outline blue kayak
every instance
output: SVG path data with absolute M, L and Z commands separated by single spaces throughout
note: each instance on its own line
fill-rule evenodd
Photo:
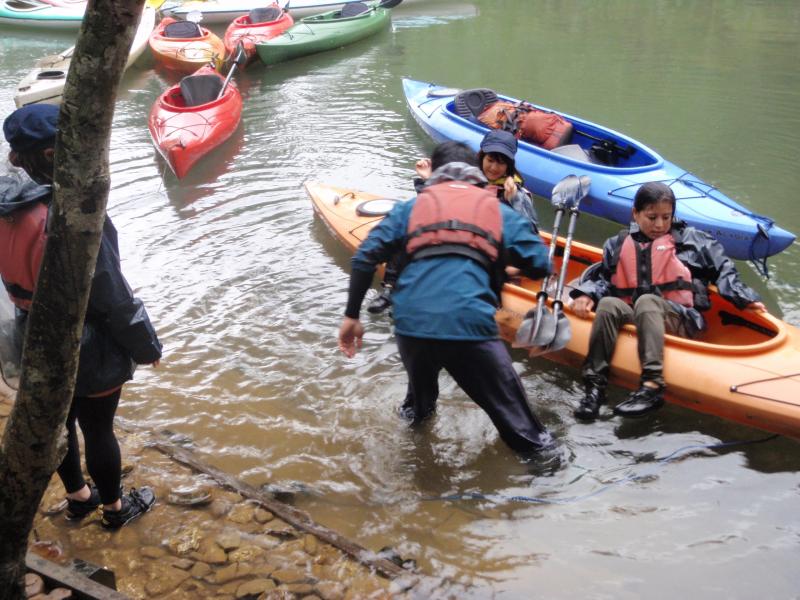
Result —
M 568 174 L 589 175 L 592 181 L 590 193 L 581 205 L 585 212 L 626 225 L 630 222 L 633 197 L 641 184 L 651 181 L 661 181 L 671 186 L 677 199 L 676 215 L 691 225 L 710 233 L 723 244 L 729 257 L 763 263 L 767 257 L 780 252 L 793 243 L 796 236 L 776 225 L 772 219 L 754 213 L 694 175 L 661 157 L 658 153 L 637 141 L 615 131 L 576 117 L 533 104 L 535 108 L 560 115 L 572 124 L 574 130 L 568 144 L 549 150 L 520 139 L 516 162 L 517 168 L 525 180 L 526 188 L 548 199 L 555 184 Z M 404 78 L 403 89 L 411 112 L 424 131 L 438 142 L 449 140 L 463 141 L 476 150 L 489 128 L 464 110 L 463 93 L 457 109 L 456 98 L 460 90 Z M 497 96 L 501 101 L 520 102 L 508 97 Z M 613 154 L 610 160 L 601 160 Z

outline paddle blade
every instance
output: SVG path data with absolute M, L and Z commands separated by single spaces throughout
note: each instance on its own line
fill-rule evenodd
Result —
M 555 185 L 551 193 L 551 203 L 556 207 L 570 207 L 580 192 L 581 184 L 580 179 L 574 173 L 566 176 Z

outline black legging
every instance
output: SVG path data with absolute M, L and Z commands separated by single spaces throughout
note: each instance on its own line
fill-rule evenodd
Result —
M 74 397 L 66 423 L 68 435 L 68 446 L 67 453 L 57 471 L 67 492 L 73 493 L 81 489 L 86 483 L 81 468 L 80 451 L 76 428 L 76 419 L 84 436 L 87 470 L 98 490 L 103 504 L 113 504 L 120 496 L 121 466 L 121 456 L 119 446 L 113 430 L 113 421 L 121 393 L 121 388 L 111 394 L 100 397 Z

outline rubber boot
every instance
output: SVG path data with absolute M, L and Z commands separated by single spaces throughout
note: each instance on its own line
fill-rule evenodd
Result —
M 642 385 L 638 390 L 630 394 L 626 400 L 617 405 L 614 409 L 614 414 L 625 417 L 639 417 L 655 411 L 662 407 L 664 403 L 663 391 L 664 393 L 664 386 L 654 387 L 650 387 Z
M 386 285 L 381 292 L 367 307 L 367 311 L 372 314 L 381 314 L 392 305 L 391 296 L 392 290 L 392 286 Z
M 575 418 L 582 421 L 594 421 L 598 416 L 600 408 L 606 401 L 604 389 L 594 384 L 586 384 L 585 391 L 585 395 L 581 400 L 578 406 L 574 411 Z

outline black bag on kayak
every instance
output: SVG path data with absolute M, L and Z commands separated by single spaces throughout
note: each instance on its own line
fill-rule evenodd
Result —
M 202 31 L 198 24 L 190 21 L 177 21 L 164 26 L 164 37 L 180 39 L 190 39 L 203 37 Z
M 217 75 L 190 75 L 182 79 L 180 83 L 181 94 L 187 107 L 197 106 L 211 102 L 216 99 L 222 89 L 223 81 Z
M 249 19 L 251 24 L 255 24 L 266 23 L 278 20 L 282 14 L 282 10 L 274 6 L 253 9 L 249 13 Z
M 347 4 L 341 9 L 340 14 L 341 18 L 348 18 L 357 16 L 366 12 L 370 9 L 365 3 L 361 2 L 356 2 Z
M 457 94 L 454 99 L 455 111 L 459 116 L 466 119 L 473 120 L 485 110 L 490 105 L 500 100 L 497 95 L 493 90 L 484 88 L 477 88 L 475 89 L 465 90 Z

